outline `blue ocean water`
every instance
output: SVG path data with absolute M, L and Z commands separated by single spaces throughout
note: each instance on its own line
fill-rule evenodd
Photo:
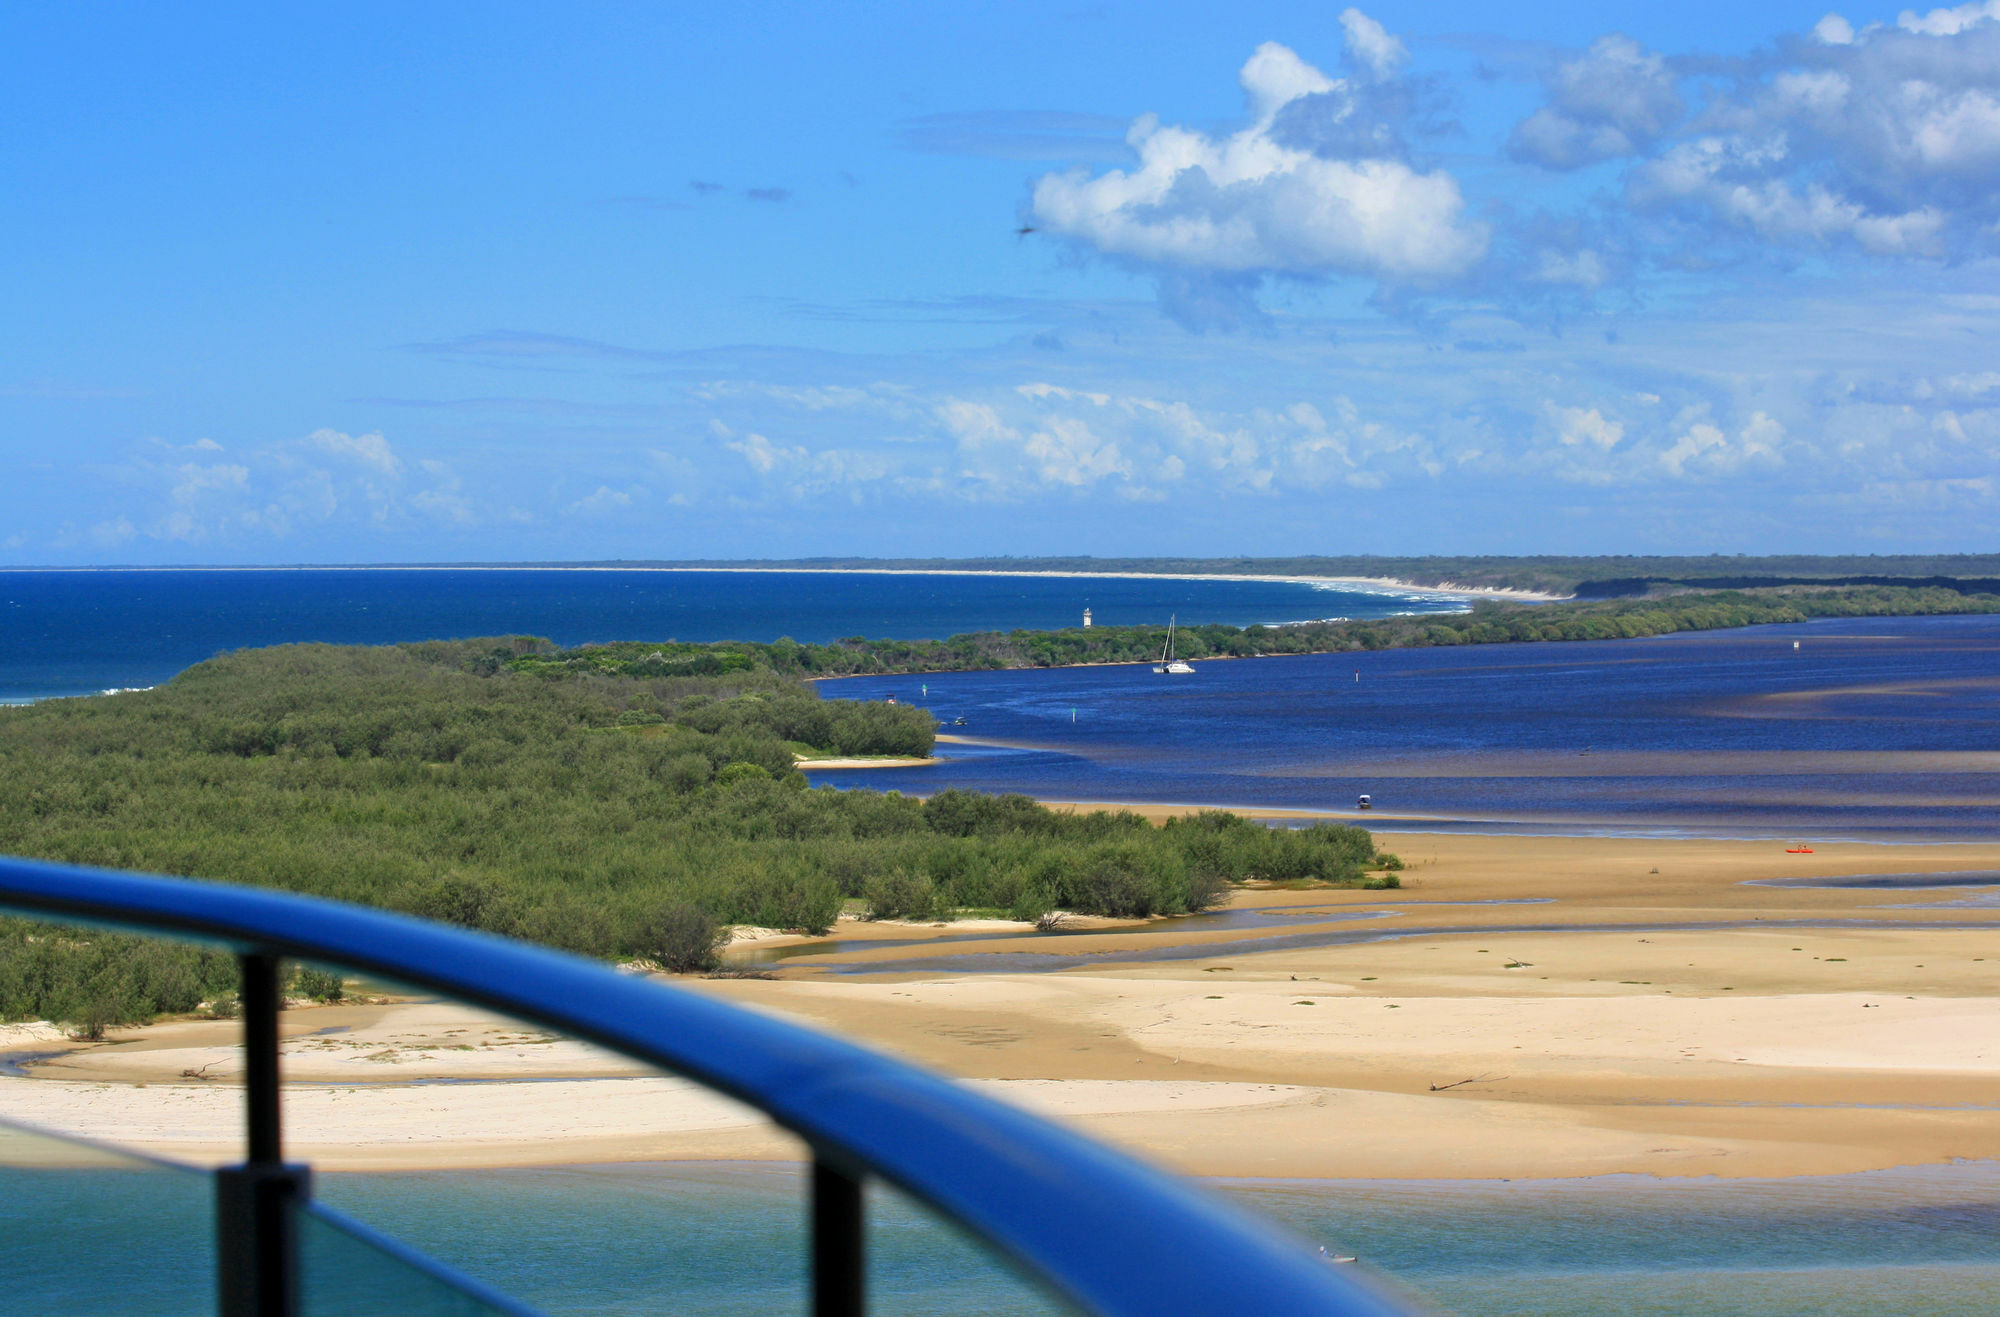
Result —
M 1743 1317 L 1804 1313 L 1914 1317 L 1992 1311 L 2000 1286 L 2000 1175 L 1990 1163 L 1787 1180 L 1667 1181 L 1628 1176 L 1553 1182 L 1412 1182 L 1219 1181 L 1214 1186 L 1332 1252 L 1349 1253 L 1420 1300 L 1471 1317 L 1574 1317 L 1611 1312 Z M 319 1175 L 320 1199 L 555 1317 L 617 1317 L 662 1311 L 742 1314 L 804 1311 L 803 1186 L 796 1167 L 688 1163 L 483 1171 Z M 88 1311 L 121 1317 L 212 1311 L 207 1185 L 201 1178 L 142 1171 L 61 1171 L 0 1169 L 0 1255 L 11 1305 L 22 1311 Z M 982 1249 L 893 1194 L 871 1192 L 869 1233 L 871 1310 L 891 1314 L 985 1314 L 1020 1317 L 1065 1311 Z M 343 1311 L 338 1287 L 324 1311 Z M 355 1277 L 336 1278 L 351 1295 Z
M 1480 646 L 1205 662 L 1193 676 L 1156 675 L 1148 665 L 824 681 L 824 696 L 927 704 L 962 742 L 940 745 L 946 762 L 927 768 L 813 772 L 814 782 L 926 793 L 949 787 L 1025 792 L 1044 799 L 1256 806 L 1343 811 L 1378 828 L 1919 840 L 2000 838 L 2000 616 L 1836 620 L 1639 640 Z M 1354 808 L 1362 792 L 1373 798 L 1365 817 Z
M 225 650 L 304 641 L 369 644 L 504 634 L 541 635 L 565 645 L 622 640 L 832 640 L 853 635 L 919 640 L 982 630 L 1049 629 L 1076 625 L 1087 606 L 1101 625 L 1161 624 L 1176 613 L 1182 623 L 1249 624 L 1463 609 L 1463 602 L 1434 594 L 1335 588 L 1310 583 L 1150 577 L 1074 577 L 425 568 L 404 570 L 0 571 L 0 702 L 149 686 Z

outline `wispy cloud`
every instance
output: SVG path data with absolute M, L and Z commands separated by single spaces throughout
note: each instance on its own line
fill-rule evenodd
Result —
M 477 413 L 505 413 L 540 416 L 624 418 L 638 420 L 661 417 L 668 410 L 658 402 L 603 402 L 547 397 L 501 396 L 473 397 L 433 399 L 422 398 L 366 397 L 347 400 L 356 405 L 426 411 Z
M 126 387 L 90 385 L 59 379 L 35 379 L 0 384 L 0 397 L 62 401 L 95 401 L 109 399 L 128 399 L 143 396 L 141 391 Z
M 600 204 L 607 206 L 643 210 L 666 211 L 687 211 L 693 208 L 689 203 L 655 195 L 639 194 L 629 194 L 604 199 Z
M 698 179 L 689 181 L 688 188 L 702 198 L 712 198 L 728 195 L 749 201 L 770 204 L 781 204 L 790 200 L 794 194 L 791 188 L 773 184 L 753 185 L 739 188 L 706 179 Z
M 406 351 L 435 356 L 520 363 L 544 363 L 563 360 L 586 361 L 635 361 L 654 362 L 674 359 L 677 354 L 622 346 L 586 338 L 526 331 L 503 330 L 462 335 L 450 338 L 402 345 Z
M 615 489 L 600 484 L 594 492 L 567 505 L 564 510 L 568 515 L 595 518 L 615 516 L 631 508 L 636 500 L 645 496 L 646 490 L 636 486 L 624 489 Z
M 863 323 L 902 324 L 1007 325 L 1038 323 L 1073 314 L 1085 305 L 1073 300 L 1017 297 L 989 294 L 966 294 L 925 298 L 869 298 L 840 303 L 819 302 L 793 297 L 761 297 L 750 299 L 783 309 L 786 313 L 803 319 Z M 1092 306 L 1095 315 L 1124 318 L 1131 314 L 1131 306 Z
M 235 450 L 205 439 L 182 446 L 151 440 L 102 474 L 129 494 L 128 507 L 91 525 L 87 535 L 102 547 L 138 541 L 187 546 L 282 542 L 330 526 L 385 532 L 431 525 L 471 526 L 479 520 L 453 467 L 431 458 L 410 465 L 380 433 L 354 434 L 323 427 L 301 438 Z
M 976 110 L 930 114 L 905 120 L 896 127 L 898 144 L 911 151 L 1011 160 L 1110 163 L 1126 160 L 1130 154 L 1124 139 L 1127 122 L 1114 116 L 1060 111 Z

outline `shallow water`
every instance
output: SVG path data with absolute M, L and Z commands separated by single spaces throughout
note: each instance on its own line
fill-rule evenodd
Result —
M 1331 1254 L 1347 1253 L 1430 1304 L 1477 1317 L 1637 1312 L 1749 1317 L 1796 1313 L 1920 1315 L 1990 1311 L 2000 1290 L 2000 1168 L 1981 1163 L 1825 1177 L 1749 1180 L 1607 1177 L 1562 1181 L 1210 1181 L 1211 1186 Z M 791 1165 L 669 1163 L 482 1171 L 319 1175 L 320 1199 L 556 1317 L 607 1317 L 667 1311 L 737 1314 L 804 1311 L 804 1180 Z M 11 1304 L 23 1311 L 88 1311 L 120 1317 L 209 1312 L 212 1257 L 206 1180 L 195 1175 L 149 1170 L 41 1170 L 0 1168 L 0 1258 Z M 868 1242 L 874 1312 L 1035 1315 L 1062 1310 L 984 1251 L 895 1194 L 871 1188 Z
M 1202 663 L 1194 677 L 1159 677 L 1146 665 L 928 676 L 928 707 L 986 744 L 941 744 L 944 763 L 928 768 L 812 772 L 814 782 L 926 793 L 948 787 L 1024 792 L 1044 799 L 1256 806 L 1324 811 L 1378 829 L 1881 840 L 2000 839 L 2000 617 L 1841 620 L 1624 641 L 1477 646 Z M 924 702 L 917 678 L 867 677 L 822 683 L 827 696 Z M 1362 792 L 1373 796 L 1372 812 L 1353 808 Z
M 1524 897 L 1458 901 L 1431 901 L 1407 908 L 1316 908 L 1302 907 L 1225 909 L 1196 915 L 1176 917 L 1166 922 L 1115 929 L 1088 926 L 1060 927 L 1043 933 L 1026 926 L 1011 930 L 893 939 L 833 938 L 778 947 L 741 946 L 725 955 L 734 964 L 759 964 L 854 952 L 922 947 L 953 947 L 973 943 L 1029 938 L 1037 941 L 1082 936 L 1104 937 L 1109 932 L 1190 934 L 1229 930 L 1263 930 L 1285 923 L 1330 923 L 1403 917 L 1413 908 L 1538 905 L 1554 903 L 1554 898 Z M 1245 945 L 1232 942 L 1232 950 Z
M 1452 1309 L 1481 1314 L 1637 1312 L 1719 1314 L 1842 1313 L 1954 1313 L 1988 1310 L 2000 1279 L 2000 1179 L 1988 1165 L 1797 1179 L 1664 1181 L 1635 1175 L 1552 1182 L 1237 1182 L 1258 1207 L 1315 1238 L 1334 1242 Z
M 1959 891 L 1963 894 L 1951 899 L 1900 903 L 1878 908 L 1895 909 L 1983 909 L 2000 907 L 2000 871 L 1960 871 L 1948 872 L 1881 874 L 1753 880 L 1745 885 L 1794 888 L 1823 889 L 1920 891 Z
M 1548 1182 L 1215 1181 L 1212 1185 L 1332 1253 L 1346 1252 L 1441 1308 L 1484 1317 L 1641 1312 L 1763 1317 L 1767 1314 L 1943 1314 L 1991 1310 L 2000 1281 L 2000 1174 L 1983 1164 L 1787 1180 L 1667 1181 L 1631 1176 Z M 676 1311 L 729 1314 L 802 1311 L 803 1179 L 791 1166 L 665 1164 L 527 1170 L 326 1175 L 317 1184 L 322 1199 L 554 1315 L 585 1317 Z M 1059 1310 L 980 1251 L 891 1195 L 871 1196 L 870 1281 L 876 1312 L 1030 1314 Z M 8 1183 L 0 1206 L 12 1299 L 62 1304 L 63 1289 L 28 1273 L 55 1271 L 69 1287 L 81 1282 L 60 1263 L 87 1256 L 57 1240 L 64 1227 Z M 93 1294 L 107 1277 L 137 1280 L 152 1255 L 173 1274 L 195 1272 L 174 1246 L 186 1243 L 133 1202 L 99 1218 L 95 1246 L 119 1251 L 119 1265 L 90 1271 Z M 124 1315 L 179 1310 L 154 1303 L 99 1308 Z
M 920 947 L 959 946 L 970 943 L 1029 938 L 1036 940 L 1105 935 L 1110 930 L 1096 927 L 1060 927 L 1044 932 L 1025 927 L 1019 929 L 896 939 L 834 938 L 773 948 L 743 947 L 726 955 L 732 963 L 756 964 L 854 952 Z M 1391 910 L 1266 910 L 1240 909 L 1177 918 L 1168 923 L 1130 928 L 1122 931 L 1187 933 L 1232 929 L 1268 928 L 1275 922 L 1334 922 L 1395 917 L 1403 912 Z M 1441 903 L 1446 904 L 1504 904 L 1537 903 L 1534 898 L 1521 901 Z
M 2000 870 L 1978 870 L 1832 876 L 1826 877 L 1792 877 L 1752 880 L 1745 885 L 1790 888 L 1819 889 L 1877 889 L 1922 890 L 2000 886 Z
M 1241 939 L 1169 944 L 1140 943 L 1086 953 L 1005 951 L 947 954 L 880 961 L 831 962 L 819 967 L 828 973 L 847 975 L 895 973 L 957 974 L 1049 972 L 1125 964 L 1165 962 L 1433 937 L 1454 937 L 1519 933 L 1628 933 L 1759 930 L 1965 929 L 1965 922 L 1854 917 L 1814 917 L 1810 918 L 1572 924 L 1568 923 L 1434 926 L 1381 923 L 1355 928 L 1334 928 Z M 788 960 L 810 965 L 812 953 L 798 947 Z M 1404 911 L 1379 912 L 1377 918 L 1400 916 Z M 869 944 L 857 941 L 849 950 L 860 950 Z
M 67 1055 L 67 1050 L 23 1050 L 0 1052 L 0 1078 L 31 1078 L 31 1067 L 38 1063 Z

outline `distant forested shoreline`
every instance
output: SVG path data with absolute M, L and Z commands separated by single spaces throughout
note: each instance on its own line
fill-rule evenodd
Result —
M 1176 654 L 1190 660 L 1472 644 L 1638 638 L 1681 632 L 1800 622 L 1814 618 L 2000 613 L 2000 593 L 1971 593 L 1936 587 L 1851 586 L 1783 587 L 1532 605 L 1483 600 L 1463 614 L 1424 614 L 1244 627 L 1210 624 L 1176 629 Z M 1159 658 L 1167 636 L 1163 625 L 972 633 L 939 640 L 849 638 L 823 645 L 797 642 L 624 642 L 528 652 L 492 662 L 526 673 L 583 673 L 641 678 L 712 676 L 758 672 L 813 678 L 1146 662 Z
M 1062 556 L 955 558 L 880 558 L 836 557 L 754 560 L 627 560 L 585 563 L 521 563 L 522 567 L 603 567 L 744 570 L 892 571 L 1225 576 L 1272 576 L 1397 581 L 1424 587 L 1518 591 L 1590 598 L 1630 597 L 1666 590 L 1754 589 L 1790 585 L 1861 585 L 1927 587 L 1974 593 L 2000 593 L 2000 554 L 1868 555 L 1719 555 L 1467 556 L 1306 555 L 1271 557 L 1120 557 Z

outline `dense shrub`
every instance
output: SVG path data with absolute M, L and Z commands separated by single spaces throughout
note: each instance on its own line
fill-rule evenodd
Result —
M 411 889 L 401 903 L 407 912 L 436 921 L 498 933 L 511 933 L 517 922 L 513 904 L 497 881 L 453 873 L 429 880 Z
M 345 985 L 343 977 L 339 973 L 299 964 L 294 972 L 291 989 L 294 995 L 322 1003 L 330 1003 L 342 1000 L 345 995 Z
M 1046 834 L 1057 829 L 1056 815 L 1025 795 L 1015 794 L 992 795 L 948 788 L 931 796 L 923 806 L 925 824 L 933 831 L 946 836 L 963 837 L 1009 831 Z
M 110 1027 L 143 1022 L 162 1012 L 190 1012 L 204 1001 L 233 991 L 239 971 L 233 954 L 120 935 L 90 933 L 11 920 L 0 927 L 0 1012 L 10 1019 L 38 1018 L 56 1021 L 78 1037 L 96 1040 Z
M 719 965 L 718 950 L 728 940 L 729 932 L 704 910 L 688 902 L 675 902 L 654 910 L 639 928 L 635 947 L 640 957 L 666 972 L 681 973 L 703 972 Z
M 768 783 L 773 781 L 772 773 L 759 764 L 739 760 L 728 763 L 716 773 L 714 780 L 718 787 L 728 788 L 748 783 Z
M 1163 830 L 1178 843 L 1183 855 L 1195 871 L 1226 882 L 1311 880 L 1352 884 L 1371 866 L 1375 855 L 1372 836 L 1364 829 L 1325 822 L 1298 829 L 1264 827 L 1227 812 L 1206 811 L 1167 822 Z
M 875 875 L 868 880 L 864 892 L 868 905 L 868 918 L 875 920 L 910 918 L 928 918 L 938 911 L 939 895 L 936 885 L 928 875 L 899 868 L 890 872 Z

